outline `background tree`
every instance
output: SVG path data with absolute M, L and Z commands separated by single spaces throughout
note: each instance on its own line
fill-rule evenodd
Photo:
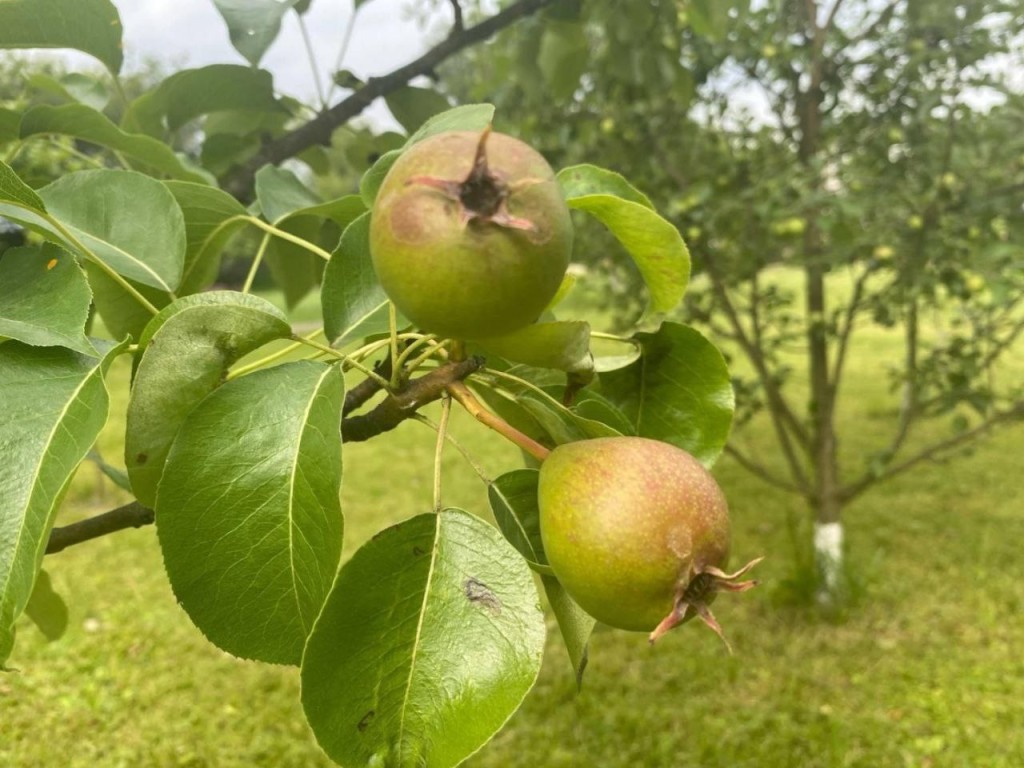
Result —
M 736 369 L 741 424 L 764 410 L 775 434 L 775 447 L 746 447 L 740 432 L 727 449 L 746 469 L 804 499 L 814 521 L 813 540 L 822 597 L 830 601 L 842 593 L 842 511 L 870 487 L 927 461 L 948 458 L 1001 424 L 1024 416 L 1019 379 L 1005 361 L 1024 328 L 1020 247 L 1024 144 L 1016 129 L 1024 102 L 1019 77 L 1022 19 L 1008 2 L 823 2 L 795 0 L 775 3 L 651 3 L 628 17 L 609 2 L 588 3 L 561 33 L 591 55 L 574 71 L 548 69 L 536 30 L 523 26 L 445 70 L 461 98 L 493 98 L 517 128 L 533 136 L 558 136 L 563 151 L 594 156 L 637 179 L 686 235 L 707 289 L 689 296 L 690 315 L 714 330 L 744 365 Z M 893 434 L 887 443 L 843 453 L 855 440 L 836 432 L 848 348 L 868 323 L 898 332 L 903 353 L 892 361 Z M 606 240 L 584 240 L 577 257 L 593 262 L 609 249 Z M 626 274 L 621 304 L 632 308 L 639 292 Z M 926 331 L 921 314 L 948 318 L 939 333 Z M 947 420 L 947 433 L 925 426 L 936 417 Z M 507 76 L 524 69 L 538 71 L 533 80 Z M 567 109 L 556 96 L 572 95 Z

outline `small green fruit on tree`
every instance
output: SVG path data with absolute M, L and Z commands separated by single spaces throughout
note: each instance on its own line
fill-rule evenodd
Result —
M 572 224 L 563 194 L 548 163 L 539 153 L 519 140 L 487 130 L 483 132 L 456 131 L 440 133 L 413 146 L 401 156 L 388 173 L 379 192 L 371 217 L 371 250 L 375 271 L 388 296 L 410 320 L 426 331 L 453 338 L 474 339 L 511 333 L 535 322 L 557 292 L 568 265 L 573 239 Z
M 541 534 L 548 561 L 560 582 L 584 610 L 609 626 L 634 631 L 649 631 L 651 641 L 697 615 L 721 637 L 723 633 L 708 608 L 718 591 L 746 591 L 757 582 L 736 580 L 759 561 L 753 561 L 732 575 L 724 572 L 730 550 L 730 525 L 725 497 L 712 476 L 687 452 L 664 442 L 638 437 L 612 437 L 564 444 L 555 449 L 542 465 L 538 482 Z

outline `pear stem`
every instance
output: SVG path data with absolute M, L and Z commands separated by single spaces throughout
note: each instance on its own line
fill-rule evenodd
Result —
M 478 421 L 500 434 L 542 463 L 550 453 L 550 450 L 518 430 L 503 419 L 485 408 L 476 397 L 461 380 L 448 384 L 446 388 L 449 394 L 467 410 Z

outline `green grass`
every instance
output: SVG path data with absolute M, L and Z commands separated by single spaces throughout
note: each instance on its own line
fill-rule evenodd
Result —
M 643 635 L 601 630 L 594 635 L 583 692 L 577 696 L 565 651 L 551 622 L 548 651 L 538 684 L 505 730 L 467 764 L 476 768 L 530 766 L 666 767 L 999 766 L 1024 766 L 1024 736 L 1019 727 L 1024 688 L 1024 586 L 1020 573 L 1020 542 L 1024 540 L 1024 478 L 1020 471 L 1021 428 L 1001 432 L 967 458 L 946 464 L 928 464 L 863 496 L 847 513 L 850 558 L 865 589 L 865 598 L 842 624 L 829 623 L 807 610 L 788 606 L 785 584 L 792 575 L 791 522 L 805 515 L 797 499 L 768 488 L 724 458 L 715 470 L 731 501 L 736 531 L 735 562 L 766 553 L 758 590 L 716 602 L 716 612 L 736 651 L 730 657 L 713 634 L 693 622 L 649 648 Z M 30 624 L 22 623 L 12 663 L 21 671 L 0 676 L 0 766 L 326 766 L 301 716 L 296 670 L 237 661 L 208 644 L 172 599 L 151 528 L 117 534 L 46 559 L 46 566 L 72 611 L 69 632 L 51 645 Z M 433 433 L 418 424 L 405 423 L 394 435 L 346 449 L 347 554 L 382 526 L 429 508 Z M 854 349 L 841 422 L 849 475 L 861 469 L 859 454 L 888 440 L 894 414 L 882 375 L 892 337 L 872 332 Z M 64 521 L 115 505 L 122 498 L 85 465 L 61 514 Z M 513 465 L 518 455 L 459 413 L 453 427 L 492 473 Z M 453 450 L 445 462 L 446 500 L 475 511 L 487 509 L 482 486 Z M 117 458 L 124 403 L 123 393 L 100 445 L 109 459 Z M 743 437 L 752 450 L 771 464 L 773 444 L 764 424 L 757 421 Z M 943 433 L 943 423 L 917 434 L 918 442 Z

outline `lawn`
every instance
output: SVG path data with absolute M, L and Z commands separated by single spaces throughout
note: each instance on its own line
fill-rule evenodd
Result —
M 548 654 L 538 683 L 508 727 L 468 763 L 475 768 L 528 766 L 673 767 L 962 766 L 1024 766 L 1024 658 L 1024 594 L 1020 550 L 1024 535 L 1024 478 L 1020 471 L 1021 429 L 1007 429 L 961 461 L 924 466 L 865 495 L 847 513 L 850 557 L 863 587 L 863 600 L 842 622 L 832 623 L 787 602 L 793 555 L 791 532 L 804 513 L 796 499 L 774 491 L 725 458 L 714 469 L 730 500 L 736 531 L 734 562 L 765 554 L 760 589 L 716 602 L 716 613 L 736 651 L 731 657 L 712 633 L 692 622 L 649 648 L 643 635 L 600 629 L 594 636 L 583 691 L 577 695 L 567 657 L 550 620 Z M 71 607 L 70 629 L 62 639 L 48 645 L 32 625 L 22 622 L 12 664 L 20 671 L 0 676 L 0 766 L 327 766 L 301 716 L 296 670 L 237 661 L 209 644 L 175 604 L 163 571 L 152 527 L 78 546 L 45 561 L 55 585 Z M 431 502 L 433 433 L 419 424 L 405 423 L 392 438 L 346 447 L 346 554 L 386 523 L 424 511 Z M 846 407 L 840 415 L 849 473 L 859 470 L 858 452 L 885 442 L 894 421 L 883 372 L 892 338 L 873 332 L 852 349 Z M 123 498 L 89 466 L 84 466 L 62 511 L 62 522 L 114 506 Z M 460 413 L 452 427 L 491 473 L 513 466 L 518 454 Z M 453 450 L 444 464 L 446 502 L 484 513 L 484 488 Z M 100 444 L 107 458 L 117 458 L 127 369 L 115 370 L 117 409 Z M 741 438 L 761 456 L 770 456 L 773 446 L 765 424 L 755 421 Z

